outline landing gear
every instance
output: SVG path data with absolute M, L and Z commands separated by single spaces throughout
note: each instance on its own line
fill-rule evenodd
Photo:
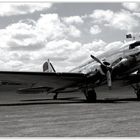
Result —
M 59 93 L 55 93 L 55 95 L 53 97 L 54 100 L 57 100 L 58 94 Z
M 138 82 L 136 85 L 136 90 L 137 100 L 140 101 L 140 86 Z M 140 68 L 137 73 L 139 76 L 140 72 Z
M 139 100 L 140 102 L 140 90 L 139 88 L 136 92 L 138 102 Z
M 140 85 L 138 83 L 135 85 L 131 85 L 134 90 L 137 97 L 137 100 L 140 101 Z
M 94 89 L 89 89 L 91 90 L 85 90 L 84 93 L 86 97 L 87 102 L 91 102 L 89 103 L 93 102 L 96 102 L 96 97 L 97 99 L 96 94 L 96 93 Z

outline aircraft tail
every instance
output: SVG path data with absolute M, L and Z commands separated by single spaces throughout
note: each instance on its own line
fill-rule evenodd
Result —
M 43 64 L 43 72 L 56 72 L 53 66 L 49 60 L 48 58 L 48 61 Z

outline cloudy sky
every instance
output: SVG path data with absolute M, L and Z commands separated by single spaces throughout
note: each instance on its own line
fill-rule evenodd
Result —
M 67 71 L 76 66 L 84 62 L 90 58 L 90 54 L 96 55 L 96 56 L 109 49 L 119 48 L 122 44 L 125 39 L 125 35 L 132 32 L 135 33 L 139 33 L 140 29 L 139 27 L 140 21 L 140 3 L 73 3 L 48 3 L 43 2 L 41 3 L 0 3 L 0 70 L 25 71 L 42 71 L 42 64 L 49 58 L 52 62 L 57 72 L 58 71 Z

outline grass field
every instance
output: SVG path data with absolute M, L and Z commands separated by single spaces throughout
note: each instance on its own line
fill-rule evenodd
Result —
M 15 89 L 19 87 L 5 86 L 1 86 L 0 91 L 0 136 L 11 136 L 18 137 L 16 136 L 25 137 L 35 136 L 38 137 L 44 136 L 53 137 L 76 136 L 80 137 L 82 136 L 86 137 L 101 136 L 140 136 L 140 105 L 139 101 L 136 101 L 135 96 L 131 88 L 117 88 L 110 91 L 106 90 L 106 88 L 101 89 L 97 89 L 98 97 L 98 101 L 95 103 L 86 103 L 84 95 L 80 93 L 60 94 L 58 100 L 52 100 L 52 95 L 46 96 L 45 93 L 41 94 L 32 94 L 28 95 L 22 94 L 18 94 Z

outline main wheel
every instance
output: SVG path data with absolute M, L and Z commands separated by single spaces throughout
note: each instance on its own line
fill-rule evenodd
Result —
M 137 100 L 140 101 L 140 89 L 138 90 L 137 90 L 136 94 L 137 96 Z
M 96 93 L 94 89 L 87 91 L 86 96 L 87 102 L 91 102 L 89 103 L 93 102 L 96 102 L 96 97 L 97 99 L 96 94 Z
M 57 92 L 53 97 L 53 100 L 57 100 L 58 94 Z

